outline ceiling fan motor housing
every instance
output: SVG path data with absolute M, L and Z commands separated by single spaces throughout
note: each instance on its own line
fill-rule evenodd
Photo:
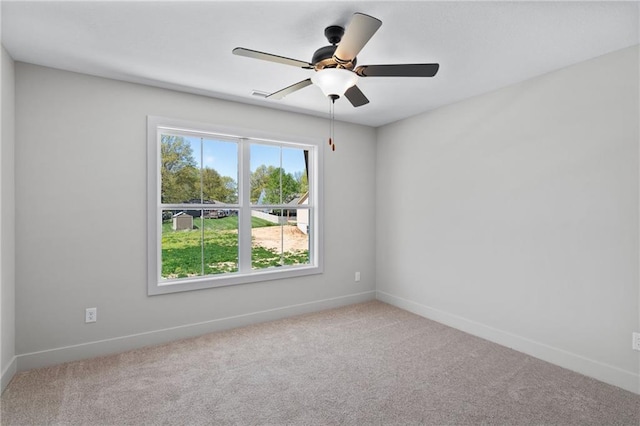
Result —
M 342 68 L 350 70 L 353 70 L 356 64 L 356 58 L 354 58 L 350 61 L 341 62 L 336 60 L 334 53 L 344 34 L 344 28 L 339 26 L 328 26 L 324 32 L 325 36 L 332 45 L 322 47 L 314 52 L 311 63 L 317 71 L 326 68 Z

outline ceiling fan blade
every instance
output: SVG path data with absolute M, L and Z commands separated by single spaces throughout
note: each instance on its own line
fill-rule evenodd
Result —
M 334 55 L 338 62 L 349 62 L 353 60 L 382 24 L 380 20 L 364 14 L 359 13 L 355 13 L 346 29 L 344 35 L 339 43 Z
M 355 108 L 369 103 L 368 99 L 356 85 L 354 85 L 345 92 L 345 96 Z
M 267 98 L 274 99 L 281 99 L 290 94 L 296 91 L 306 87 L 312 84 L 311 79 L 306 79 L 271 94 L 267 96 Z
M 293 66 L 298 67 L 309 69 L 313 68 L 312 64 L 307 62 L 271 54 L 248 49 L 237 47 L 232 51 L 233 54 L 250 58 L 259 59 Z
M 432 64 L 403 64 L 381 65 L 370 65 L 360 66 L 355 69 L 355 72 L 362 77 L 431 77 L 435 76 L 439 68 L 439 64 L 436 63 Z

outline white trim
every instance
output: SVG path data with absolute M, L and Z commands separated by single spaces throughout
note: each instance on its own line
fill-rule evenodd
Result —
M 3 371 L 1 376 L 0 383 L 0 393 L 4 392 L 7 386 L 13 378 L 17 371 L 17 358 L 15 355 L 11 360 L 11 361 Z
M 179 292 L 297 277 L 323 273 L 323 230 L 322 226 L 323 192 L 322 180 L 323 158 L 322 141 L 316 138 L 294 137 L 249 129 L 227 127 L 154 116 L 147 116 L 147 257 L 147 292 L 149 296 Z M 256 270 L 251 269 L 250 251 L 246 247 L 251 247 L 250 176 L 249 167 L 239 167 L 238 186 L 241 197 L 238 201 L 238 205 L 229 205 L 239 209 L 239 259 L 238 272 L 167 280 L 160 280 L 162 263 L 160 241 L 162 233 L 162 226 L 158 212 L 169 205 L 162 205 L 159 199 L 161 181 L 159 168 L 160 158 L 159 140 L 160 136 L 159 128 L 164 133 L 168 129 L 170 134 L 186 134 L 199 136 L 212 135 L 235 139 L 239 144 L 238 156 L 239 164 L 249 165 L 250 161 L 250 152 L 249 143 L 256 142 L 281 146 L 304 147 L 309 157 L 308 172 L 314 187 L 310 187 L 309 209 L 312 213 L 315 230 L 310 236 L 309 264 L 284 266 L 272 269 Z M 285 203 L 277 208 L 290 208 Z
M 18 371 L 24 371 L 84 359 L 113 354 L 148 346 L 156 345 L 219 331 L 275 320 L 368 301 L 375 299 L 375 291 L 370 291 L 265 310 L 190 324 L 85 343 L 23 354 L 17 356 Z
M 318 274 L 322 272 L 322 268 L 311 265 L 304 265 L 302 266 L 284 266 L 277 268 L 266 269 L 244 274 L 238 272 L 185 279 L 167 280 L 162 283 L 154 284 L 153 288 L 148 288 L 148 295 L 156 295 L 213 288 L 235 285 L 256 283 L 273 280 L 277 280 Z
M 514 334 L 450 313 L 418 303 L 378 290 L 376 294 L 376 299 L 416 314 L 512 349 L 559 366 L 635 393 L 640 395 L 640 375 L 633 372 L 624 370 L 617 367 L 594 360 Z
M 251 270 L 251 249 L 252 237 L 251 232 L 252 218 L 252 214 L 251 210 L 243 207 L 250 205 L 251 179 L 251 172 L 250 167 L 240 167 L 238 189 L 243 198 L 238 200 L 243 208 L 238 211 L 238 245 L 238 261 L 239 259 L 238 267 L 239 271 L 244 271 Z M 238 152 L 238 164 L 250 164 L 250 145 L 246 143 L 241 143 Z

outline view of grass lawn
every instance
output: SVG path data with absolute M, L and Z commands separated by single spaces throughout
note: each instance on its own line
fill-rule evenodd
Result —
M 215 219 L 205 219 L 195 218 L 193 222 L 196 229 L 173 231 L 171 220 L 162 224 L 162 278 L 167 279 L 182 278 L 202 275 L 202 244 L 204 244 L 204 275 L 234 272 L 238 271 L 238 216 L 230 216 L 225 218 Z M 309 259 L 308 250 L 294 250 L 285 252 L 281 255 L 277 250 L 267 248 L 254 244 L 252 248 L 252 268 L 259 269 L 276 266 L 308 263 Z M 260 218 L 252 217 L 252 228 L 269 227 L 278 225 Z M 204 221 L 204 233 L 200 228 Z

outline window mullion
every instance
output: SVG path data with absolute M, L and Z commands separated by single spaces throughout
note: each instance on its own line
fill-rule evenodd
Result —
M 279 147 L 279 193 L 280 191 L 279 198 L 279 204 L 284 204 L 283 199 L 283 174 L 282 153 L 282 147 Z
M 205 231 L 204 214 L 204 210 L 200 209 L 200 222 L 201 254 L 201 275 L 204 276 L 205 274 L 205 237 L 204 239 Z M 200 181 L 200 202 L 204 204 L 204 181 L 203 174 L 204 152 L 204 141 L 202 137 L 200 139 L 200 165 L 199 169 Z
M 240 207 L 238 214 L 239 220 L 239 236 L 239 273 L 246 273 L 251 271 L 251 247 L 252 239 L 251 235 L 252 227 L 251 220 L 252 214 L 250 205 L 251 185 L 250 154 L 250 142 L 246 139 L 241 139 L 238 154 L 239 180 L 240 197 L 239 201 Z

